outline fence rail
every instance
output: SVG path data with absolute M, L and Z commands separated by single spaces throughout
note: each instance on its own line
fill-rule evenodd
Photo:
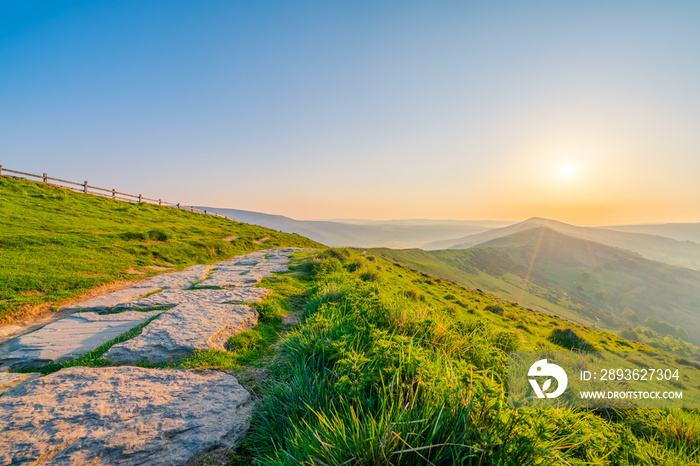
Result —
M 229 219 L 228 217 L 220 214 L 177 203 L 168 202 L 161 199 L 154 199 L 145 197 L 140 194 L 136 195 L 120 192 L 113 189 L 107 189 L 89 185 L 87 180 L 81 183 L 50 177 L 45 173 L 38 175 L 4 168 L 0 164 L 0 175 L 3 175 L 5 172 L 20 175 L 37 178 L 45 183 L 73 190 L 73 191 L 85 193 L 127 202 L 156 204 L 160 206 L 168 206 L 175 207 L 179 209 Z M 65 186 L 59 183 L 67 184 L 73 186 Z M 74 186 L 79 186 L 79 188 L 73 187 Z

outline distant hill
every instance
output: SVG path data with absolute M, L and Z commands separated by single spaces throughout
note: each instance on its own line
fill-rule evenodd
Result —
M 651 234 L 612 230 L 603 228 L 581 227 L 543 218 L 532 218 L 525 221 L 501 228 L 494 229 L 469 235 L 449 241 L 442 241 L 425 244 L 422 248 L 427 250 L 444 249 L 465 249 L 475 247 L 498 238 L 539 227 L 545 227 L 566 235 L 632 251 L 648 259 L 697 270 L 700 269 L 700 244 L 694 242 L 678 240 Z
M 468 286 L 477 287 L 527 305 L 586 324 L 596 324 L 612 330 L 627 325 L 640 325 L 648 316 L 685 328 L 694 344 L 700 343 L 700 272 L 651 261 L 631 252 L 586 240 L 565 235 L 546 227 L 537 227 L 496 238 L 470 249 L 430 251 L 409 250 L 405 251 L 375 250 L 376 254 L 386 259 Z
M 627 232 L 648 234 L 661 236 L 681 241 L 691 241 L 696 243 L 700 243 L 700 223 L 669 223 L 665 224 L 633 225 L 606 226 L 605 229 Z
M 427 242 L 435 241 L 483 232 L 497 225 L 501 226 L 505 222 L 494 222 L 490 221 L 478 222 L 447 220 L 443 221 L 423 220 L 376 221 L 358 220 L 336 221 L 316 221 L 296 220 L 288 217 L 242 210 L 206 207 L 199 207 L 234 219 L 238 221 L 262 226 L 290 233 L 296 233 L 330 246 L 411 248 L 419 247 Z
M 406 219 L 384 220 L 350 219 L 329 219 L 329 221 L 348 224 L 377 226 L 382 225 L 424 226 L 443 226 L 466 227 L 476 227 L 482 229 L 489 229 L 498 228 L 510 225 L 516 222 L 508 221 L 482 220 L 465 220 L 443 219 L 438 220 L 428 219 Z

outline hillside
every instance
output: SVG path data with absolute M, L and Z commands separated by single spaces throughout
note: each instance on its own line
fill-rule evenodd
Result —
M 164 271 L 179 269 L 197 263 L 209 263 L 258 249 L 280 246 L 318 247 L 318 243 L 299 236 L 210 216 L 146 204 L 133 204 L 75 192 L 40 183 L 1 176 L 0 181 L 0 323 L 11 322 L 29 314 L 48 310 L 97 286 L 132 280 Z
M 635 252 L 648 259 L 688 268 L 695 269 L 700 268 L 700 244 L 690 241 L 681 241 L 652 234 L 623 231 L 615 231 L 602 228 L 580 227 L 548 219 L 534 218 L 509 226 L 446 241 L 435 242 L 427 244 L 422 248 L 427 250 L 448 249 L 465 249 L 474 247 L 495 239 L 535 228 L 544 227 L 569 236 Z
M 479 287 L 514 300 L 587 325 L 595 324 L 611 330 L 617 330 L 624 326 L 638 326 L 651 317 L 686 329 L 692 342 L 699 344 L 700 326 L 700 273 L 648 260 L 624 250 L 564 235 L 548 228 L 540 227 L 505 236 L 466 250 L 421 251 L 411 250 L 406 251 L 376 250 L 377 254 L 389 260 L 466 285 Z
M 585 348 L 616 351 L 642 350 L 643 346 L 600 331 L 583 328 L 500 299 L 388 263 L 371 255 L 345 250 L 332 250 L 316 254 L 298 268 L 307 274 L 303 322 L 282 341 L 275 380 L 264 389 L 261 406 L 253 419 L 248 437 L 234 458 L 241 464 L 285 465 L 314 464 L 454 465 L 527 464 L 539 465 L 566 464 L 698 464 L 700 449 L 700 417 L 692 410 L 646 410 L 512 409 L 507 406 L 506 365 L 508 350 L 555 350 Z M 682 385 L 692 387 L 699 373 L 690 366 Z
M 381 221 L 345 220 L 331 221 L 314 221 L 298 220 L 279 215 L 273 215 L 242 210 L 211 207 L 200 207 L 208 211 L 215 212 L 242 222 L 258 225 L 290 233 L 296 233 L 330 246 L 411 248 L 421 246 L 426 243 L 486 231 L 499 222 L 442 221 L 410 220 L 381 222 Z

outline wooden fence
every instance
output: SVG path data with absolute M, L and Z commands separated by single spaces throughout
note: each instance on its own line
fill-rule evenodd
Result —
M 138 203 L 144 202 L 149 203 L 156 204 L 160 206 L 170 206 L 185 210 L 228 219 L 229 218 L 210 211 L 198 209 L 193 206 L 187 206 L 176 203 L 167 202 L 160 199 L 153 199 L 145 197 L 140 194 L 136 195 L 119 192 L 114 189 L 108 189 L 92 186 L 86 181 L 79 183 L 50 177 L 45 173 L 38 175 L 7 169 L 0 165 L 0 175 L 6 174 L 4 172 L 20 175 L 37 178 L 46 183 L 84 193 L 96 195 L 122 201 Z

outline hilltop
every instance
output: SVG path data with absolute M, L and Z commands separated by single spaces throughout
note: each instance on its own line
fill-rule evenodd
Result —
M 700 268 L 700 244 L 692 241 L 685 240 L 681 241 L 656 234 L 664 232 L 675 233 L 679 228 L 630 228 L 628 232 L 624 227 L 620 227 L 619 231 L 607 228 L 583 227 L 568 224 L 554 220 L 534 217 L 525 221 L 504 227 L 449 240 L 434 242 L 425 245 L 421 248 L 428 250 L 451 249 L 466 249 L 479 246 L 492 240 L 535 228 L 544 227 L 569 236 L 635 252 L 645 258 L 673 265 L 694 269 Z M 681 230 L 686 233 L 694 231 L 693 225 L 688 224 Z

